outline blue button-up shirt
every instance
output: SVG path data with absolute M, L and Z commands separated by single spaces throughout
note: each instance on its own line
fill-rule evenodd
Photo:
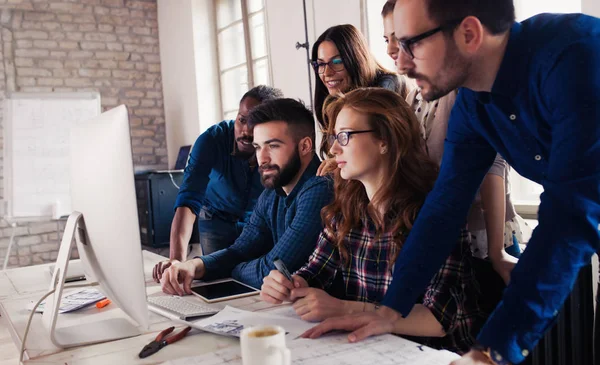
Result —
M 256 288 L 261 288 L 263 278 L 276 269 L 272 262 L 278 257 L 285 263 L 290 272 L 294 272 L 307 262 L 317 243 L 317 239 L 322 227 L 320 212 L 323 207 L 331 202 L 333 197 L 333 181 L 328 177 L 315 176 L 321 161 L 315 156 L 292 191 L 286 196 L 282 189 L 265 190 L 259 198 L 253 213 L 241 234 L 232 246 L 206 256 L 201 256 L 206 268 L 204 279 L 211 280 L 230 276 Z
M 209 128 L 197 138 L 185 169 L 183 182 L 181 186 L 176 200 L 175 207 L 188 206 L 197 216 L 203 207 L 215 215 L 228 221 L 238 221 L 246 222 L 250 216 L 258 198 L 264 189 L 260 180 L 260 175 L 257 167 L 250 167 L 247 159 L 242 159 L 233 155 L 235 146 L 234 129 L 234 120 L 222 122 Z
M 480 333 L 479 342 L 491 347 L 513 363 L 519 363 L 549 328 L 573 286 L 580 268 L 590 262 L 591 257 L 600 247 L 600 19 L 579 14 L 569 15 L 541 14 L 512 27 L 506 52 L 491 92 L 477 92 L 461 88 L 450 118 L 440 174 L 435 186 L 424 205 L 395 266 L 394 277 L 383 303 L 406 316 L 431 278 L 449 255 L 477 188 L 493 162 L 496 151 L 522 175 L 544 186 L 538 213 L 539 224 L 511 276 L 511 280 L 502 300 Z

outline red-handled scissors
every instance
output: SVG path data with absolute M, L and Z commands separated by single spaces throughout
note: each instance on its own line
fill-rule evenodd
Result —
M 144 358 L 149 356 L 157 352 L 164 347 L 177 341 L 183 338 L 191 329 L 189 326 L 184 329 L 178 333 L 172 336 L 164 338 L 173 331 L 175 327 L 174 326 L 166 329 L 160 332 L 156 338 L 156 339 L 151 342 L 144 347 L 139 354 L 139 358 Z

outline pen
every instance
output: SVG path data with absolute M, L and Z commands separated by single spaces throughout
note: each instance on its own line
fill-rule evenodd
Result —
M 279 272 L 285 276 L 289 281 L 293 283 L 293 279 L 290 273 L 282 260 L 276 257 L 273 263 Z

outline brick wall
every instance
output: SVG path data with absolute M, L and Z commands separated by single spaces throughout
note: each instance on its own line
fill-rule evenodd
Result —
M 2 124 L 1 103 L 7 92 L 51 92 L 98 91 L 101 95 L 103 111 L 121 104 L 127 105 L 130 119 L 134 165 L 161 168 L 168 167 L 160 66 L 156 0 L 0 0 L 0 128 Z M 65 223 L 64 221 L 17 223 L 15 243 L 10 256 L 9 266 L 23 266 L 55 261 Z M 12 229 L 6 222 L 0 220 L 0 260 L 4 260 Z M 3 195 L 3 181 L 0 180 L 0 195 Z M 0 177 L 4 175 L 1 161 L 0 166 Z M 0 138 L 0 148 L 4 144 Z

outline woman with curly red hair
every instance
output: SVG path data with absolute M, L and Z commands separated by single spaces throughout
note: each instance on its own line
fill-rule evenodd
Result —
M 325 227 L 307 264 L 294 274 L 292 284 L 277 271 L 273 271 L 264 280 L 260 296 L 267 302 L 276 303 L 291 301 L 297 314 L 307 321 L 319 321 L 339 315 L 376 310 L 391 282 L 394 263 L 421 207 L 437 176 L 437 166 L 426 154 L 420 134 L 419 123 L 410 107 L 397 93 L 379 87 L 353 90 L 346 95 L 327 101 L 324 112 L 328 127 L 328 144 L 338 166 L 334 174 L 335 198 L 321 213 Z M 466 352 L 473 343 L 477 332 L 485 319 L 478 305 L 479 288 L 472 274 L 468 236 L 464 230 L 458 239 L 455 249 L 431 281 L 429 286 L 408 316 L 390 324 L 392 332 L 414 337 L 428 345 L 457 352 Z M 309 332 L 307 336 L 319 335 Z

